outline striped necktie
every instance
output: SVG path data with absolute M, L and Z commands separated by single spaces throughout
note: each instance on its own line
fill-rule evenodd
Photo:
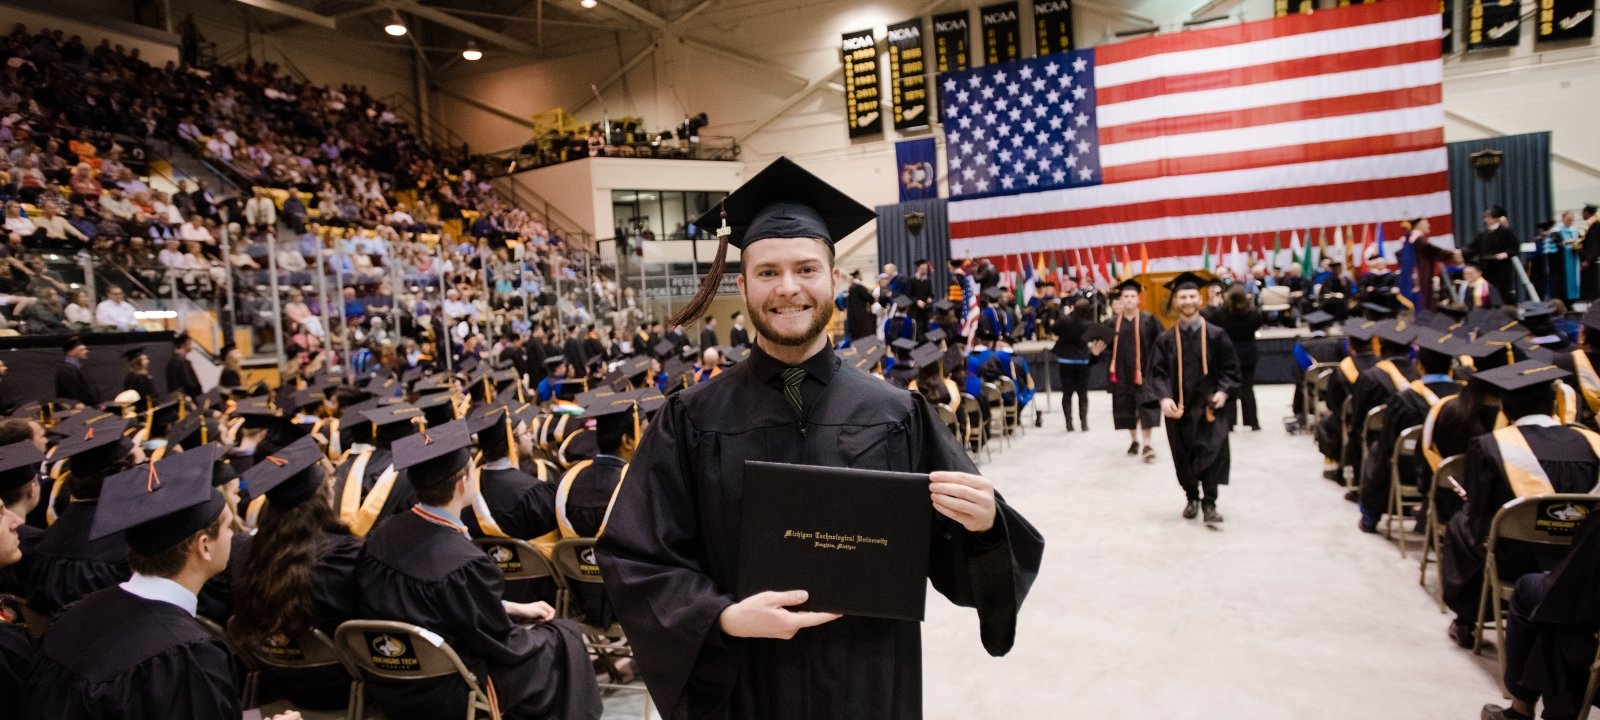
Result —
M 782 378 L 784 382 L 784 393 L 799 415 L 804 418 L 803 402 L 800 391 L 800 385 L 808 373 L 802 368 L 795 367 L 786 369 L 782 373 Z

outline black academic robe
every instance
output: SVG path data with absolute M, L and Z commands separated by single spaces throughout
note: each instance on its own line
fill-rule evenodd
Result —
M 57 369 L 54 382 L 56 398 L 76 401 L 88 405 L 98 404 L 101 400 L 98 390 L 85 374 L 82 369 L 69 363 L 64 362 Z
M 1317 363 L 1337 362 L 1343 355 L 1341 340 L 1323 335 L 1314 335 L 1297 343 L 1307 356 Z M 1291 365 L 1291 375 L 1295 385 L 1292 410 L 1296 416 L 1300 415 L 1304 409 L 1304 379 L 1306 370 L 1296 363 Z
M 233 612 L 233 586 L 236 576 L 251 545 L 252 538 L 248 533 L 233 533 L 228 565 L 224 571 L 210 578 L 202 587 L 197 599 L 197 614 L 216 623 L 225 628 Z
M 742 327 L 735 325 L 730 331 L 730 338 L 729 343 L 730 347 L 738 348 L 750 346 L 751 342 L 748 330 Z
M 507 718 L 550 718 L 562 720 L 596 720 L 602 711 L 593 669 L 576 627 L 561 619 L 529 626 L 514 624 L 501 604 L 504 579 L 495 563 L 458 531 L 408 511 L 378 526 L 369 534 L 356 566 L 357 604 L 360 617 L 415 623 L 440 635 L 478 678 L 491 678 L 501 707 Z M 446 718 L 462 713 L 467 691 L 459 678 L 452 676 L 430 681 L 395 683 L 370 680 L 367 691 L 389 717 Z
M 127 545 L 124 533 L 115 533 L 94 541 L 88 539 L 97 503 L 73 501 L 62 510 L 56 522 L 47 529 L 35 550 L 29 580 L 31 586 L 27 598 L 28 605 L 34 612 L 50 615 L 96 591 L 127 580 L 131 575 L 127 560 Z
M 224 368 L 220 371 L 218 383 L 219 387 L 231 389 L 241 387 L 242 383 L 242 378 L 240 372 L 231 368 Z
M 1361 477 L 1359 501 L 1363 513 L 1371 518 L 1386 513 L 1393 479 L 1389 461 L 1401 433 L 1409 428 L 1423 424 L 1432 407 L 1423 395 L 1408 387 L 1389 401 L 1384 425 L 1377 438 L 1370 438 L 1368 470 Z M 1432 473 L 1425 472 L 1429 466 L 1420 448 L 1410 464 L 1400 464 L 1401 486 L 1418 484 L 1419 479 Z M 1454 381 L 1424 383 L 1425 387 L 1441 399 L 1453 396 L 1461 390 L 1462 385 Z
M 570 366 L 577 369 L 581 374 L 587 366 L 588 357 L 583 346 L 583 342 L 580 338 L 574 337 L 568 339 L 562 347 L 561 354 Z
M 123 390 L 132 390 L 138 393 L 139 397 L 140 407 L 146 407 L 146 401 L 156 397 L 157 393 L 152 377 L 147 373 L 131 373 L 124 379 Z
M 23 717 L 38 720 L 79 720 L 121 718 L 181 718 L 197 720 L 236 720 L 242 715 L 227 648 L 205 631 L 184 609 L 166 602 L 141 598 L 114 586 L 95 593 L 57 618 L 42 641 L 27 683 L 27 706 Z
M 311 571 L 311 602 L 313 625 L 332 639 L 339 624 L 357 616 L 357 601 L 355 569 L 363 541 L 351 535 L 324 534 L 317 537 Z M 259 668 L 262 685 L 274 694 L 284 696 L 292 706 L 327 710 L 344 708 L 347 702 L 350 682 L 348 673 L 341 667 L 304 671 L 284 671 L 262 664 Z M 236 562 L 230 562 L 230 574 L 243 566 L 252 550 L 247 548 Z
M 707 327 L 703 327 L 700 336 L 700 340 L 699 347 L 703 350 L 709 347 L 719 347 L 720 343 L 715 330 Z
M 169 361 L 166 367 L 165 376 L 168 392 L 180 392 L 191 398 L 198 399 L 204 392 L 195 370 L 186 355 L 174 355 Z
M 597 537 L 615 489 L 620 482 L 627 463 L 615 456 L 597 455 L 591 464 L 577 475 L 568 491 L 565 512 L 572 529 L 581 537 Z M 617 621 L 603 587 L 575 583 L 571 589 L 573 600 L 591 625 L 605 627 Z
M 18 562 L 0 569 L 0 593 L 9 594 L 25 598 L 28 593 L 30 572 L 37 546 L 43 538 L 45 530 L 28 524 L 22 524 L 17 527 L 19 538 L 19 548 L 23 556 Z
M 1141 379 L 1148 370 L 1152 346 L 1163 329 L 1152 313 L 1141 312 L 1137 324 L 1118 315 L 1106 321 L 1105 325 L 1112 331 L 1114 338 L 1101 355 L 1108 363 L 1108 380 L 1110 384 L 1114 428 L 1120 430 L 1131 429 L 1138 425 L 1148 428 L 1160 426 L 1161 414 L 1143 403 Z
M 415 492 L 407 476 L 407 471 L 403 470 L 398 472 L 389 494 L 374 523 L 374 527 L 386 518 L 405 512 L 416 503 Z M 376 447 L 369 458 L 362 477 L 362 500 L 371 492 L 381 474 L 393 463 L 392 451 L 387 447 Z M 342 497 L 346 481 L 355 462 L 355 454 L 351 453 L 336 469 L 332 491 L 332 499 L 337 512 Z
M 1336 459 L 1349 464 L 1339 452 L 1348 433 L 1343 421 L 1343 407 L 1345 399 L 1350 396 L 1356 381 L 1351 379 L 1342 366 L 1336 369 L 1327 389 L 1325 400 L 1331 411 L 1321 422 L 1317 430 L 1316 441 L 1320 452 L 1326 457 Z M 1359 375 L 1376 364 L 1379 358 L 1365 350 L 1350 354 L 1349 359 Z M 1352 347 L 1370 348 L 1370 344 L 1359 341 L 1351 340 Z
M 803 421 L 778 386 L 781 366 L 757 347 L 750 360 L 727 371 L 717 382 L 694 386 L 669 398 L 652 423 L 634 457 L 597 552 L 609 596 L 628 635 L 649 690 L 666 718 L 792 720 L 832 718 L 913 719 L 922 715 L 920 625 L 910 622 L 851 616 L 801 631 L 790 640 L 732 638 L 719 631 L 718 617 L 736 598 L 744 462 L 752 460 L 912 472 L 951 470 L 975 473 L 974 465 L 922 399 L 841 362 L 827 347 L 805 364 L 810 375 L 800 387 L 807 407 Z M 981 641 L 990 655 L 1005 655 L 1016 637 L 1017 613 L 1037 573 L 1044 546 L 1041 535 L 998 497 L 994 528 L 976 535 L 936 513 L 929 531 L 932 586 L 957 605 L 977 608 Z
M 1503 224 L 1495 229 L 1479 233 L 1468 245 L 1464 254 L 1469 262 L 1476 262 L 1482 271 L 1484 278 L 1498 290 L 1501 296 L 1508 299 L 1517 297 L 1515 272 L 1512 261 L 1520 255 L 1520 244 L 1515 235 L 1508 226 Z M 1495 259 L 1495 255 L 1502 253 L 1508 256 L 1504 259 Z
M 542 482 L 522 470 L 510 469 L 482 470 L 480 474 L 480 489 L 490 512 L 501 530 L 512 538 L 530 541 L 557 530 L 555 503 L 557 487 L 554 483 Z M 554 604 L 558 596 L 554 582 L 546 578 L 530 581 L 508 582 L 504 594 L 505 599 L 517 602 L 545 601 Z M 486 536 L 479 523 L 475 510 L 470 507 L 463 512 L 462 519 L 473 539 Z
M 1580 711 L 1592 661 L 1595 655 L 1595 632 L 1600 626 L 1600 518 L 1592 516 L 1580 526 L 1571 548 L 1557 567 L 1544 578 L 1544 595 L 1529 620 L 1538 634 L 1520 680 L 1521 685 L 1539 691 L 1547 717 L 1576 717 Z
M 1447 522 L 1441 556 L 1441 572 L 1445 600 L 1459 617 L 1470 619 L 1476 616 L 1485 560 L 1485 545 L 1492 520 L 1503 505 L 1517 497 L 1506 475 L 1504 460 L 1492 433 L 1475 437 L 1468 445 L 1464 473 L 1460 482 L 1467 494 L 1466 507 Z M 1592 493 L 1600 473 L 1600 460 L 1577 430 L 1565 427 L 1519 426 L 1524 437 L 1556 493 Z M 1508 541 L 1496 549 L 1500 577 L 1509 583 L 1528 573 L 1552 569 L 1565 554 L 1565 546 L 1532 546 Z
M 1374 452 L 1361 444 L 1361 432 L 1369 411 L 1382 405 L 1386 405 L 1405 389 L 1404 385 L 1397 387 L 1389 374 L 1377 365 L 1384 360 L 1390 361 L 1408 383 L 1418 377 L 1415 365 L 1404 356 L 1381 358 L 1374 366 L 1361 372 L 1350 392 L 1352 411 L 1349 426 L 1345 428 L 1347 435 L 1345 459 L 1347 463 L 1359 470 L 1356 478 L 1358 482 L 1365 482 L 1365 478 L 1375 473 L 1387 473 L 1389 457 L 1386 453 Z M 1368 444 L 1377 441 L 1377 437 L 1367 437 Z
M 851 341 L 865 337 L 876 335 L 876 317 L 873 312 L 874 301 L 870 290 L 862 284 L 853 282 L 849 285 L 846 295 L 846 334 Z
M 1360 292 L 1359 301 L 1366 303 L 1371 303 L 1398 311 L 1400 307 L 1399 298 L 1400 294 L 1397 276 L 1391 272 L 1378 273 L 1373 271 L 1361 276 L 1359 282 Z
M 24 627 L 0 618 L 0 708 L 9 708 L 7 717 L 15 717 L 23 702 L 25 682 L 36 652 L 35 645 Z
M 1224 329 L 1212 323 L 1203 323 L 1202 327 L 1184 329 L 1181 323 L 1159 335 L 1152 345 L 1142 400 L 1147 407 L 1159 407 L 1163 399 L 1173 399 L 1183 410 L 1183 417 L 1176 419 L 1167 418 L 1166 427 L 1177 477 L 1186 489 L 1196 483 L 1228 484 L 1230 457 L 1228 438 L 1229 429 L 1224 409 L 1210 407 L 1211 397 L 1219 390 L 1232 398 L 1241 388 L 1240 368 L 1233 345 Z M 1178 349 L 1179 333 L 1183 333 L 1181 358 Z M 1182 384 L 1179 380 L 1179 362 L 1182 366 Z

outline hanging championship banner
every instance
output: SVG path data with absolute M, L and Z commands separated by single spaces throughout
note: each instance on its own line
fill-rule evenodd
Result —
M 1467 25 L 1467 51 L 1514 47 L 1520 42 L 1520 3 L 1515 0 L 1470 0 L 1471 4 Z
M 886 45 L 889 58 L 893 128 L 898 131 L 929 128 L 930 118 L 925 59 L 922 31 L 922 22 L 919 18 L 889 26 Z
M 1537 41 L 1542 42 L 1592 38 L 1594 33 L 1594 17 L 1595 5 L 1594 0 L 1538 0 L 1538 10 Z
M 1316 0 L 1274 0 L 1274 17 L 1283 17 L 1293 14 L 1311 14 L 1316 8 Z
M 934 71 L 939 74 L 965 70 L 970 68 L 970 38 L 969 13 L 965 10 L 933 16 L 934 62 Z
M 981 24 L 985 64 L 990 65 L 1018 59 L 1021 55 L 1020 34 L 1020 16 L 1018 3 L 1011 2 L 986 6 L 980 9 Z
M 1454 50 L 1454 10 L 1455 4 L 1454 0 L 1440 0 L 1440 7 L 1443 33 L 1441 39 L 1441 53 L 1447 55 Z
M 1072 15 L 1070 0 L 1035 0 L 1033 7 L 1037 55 L 1041 56 L 1071 50 L 1073 46 Z
M 881 95 L 879 85 L 878 53 L 872 30 L 867 30 L 842 34 L 842 52 L 849 138 L 853 138 L 882 133 Z

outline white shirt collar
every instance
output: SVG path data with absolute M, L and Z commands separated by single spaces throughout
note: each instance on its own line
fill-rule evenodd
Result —
M 170 579 L 133 573 L 129 580 L 120 584 L 121 589 L 136 596 L 149 600 L 165 602 L 178 606 L 192 616 L 197 614 L 197 596 L 182 585 Z
M 1563 424 L 1550 415 L 1546 414 L 1534 414 L 1518 418 L 1513 424 L 1520 426 L 1556 427 Z
M 513 469 L 513 465 L 508 457 L 503 457 L 486 463 L 482 468 L 484 470 L 500 470 Z

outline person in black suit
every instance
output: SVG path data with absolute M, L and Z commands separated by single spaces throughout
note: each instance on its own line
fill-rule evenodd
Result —
M 100 400 L 99 392 L 83 371 L 83 364 L 89 355 L 89 348 L 76 336 L 72 336 L 63 345 L 65 357 L 55 376 L 55 394 L 57 399 L 73 400 L 89 405 L 97 404 Z
M 198 399 L 204 392 L 196 373 L 188 357 L 193 341 L 186 335 L 180 334 L 173 339 L 173 356 L 166 367 L 165 376 L 168 392 L 180 392 L 193 399 Z
M 907 285 L 907 293 L 913 301 L 913 308 L 911 314 L 917 323 L 919 337 L 926 333 L 931 305 L 935 300 L 933 291 L 932 278 L 932 265 L 927 259 L 918 259 L 914 266 L 914 273 Z
M 735 311 L 731 317 L 732 327 L 730 330 L 730 339 L 729 346 L 734 348 L 747 347 L 751 345 L 751 340 L 748 332 L 744 326 L 743 321 L 743 316 L 741 311 Z
M 701 350 L 712 348 L 720 347 L 720 345 L 715 326 L 716 320 L 715 316 L 708 315 L 704 317 L 704 325 L 700 335 L 700 341 L 699 346 Z
M 1488 282 L 1495 287 L 1508 304 L 1516 304 L 1518 295 L 1513 263 L 1519 252 L 1520 243 L 1509 227 L 1509 223 L 1503 208 L 1495 204 L 1483 213 L 1485 231 L 1476 236 L 1467 249 L 1466 258 L 1479 266 Z
M 1063 393 L 1062 405 L 1068 433 L 1075 430 L 1071 411 L 1072 397 L 1078 397 L 1079 422 L 1083 431 L 1087 432 L 1088 400 L 1088 377 L 1092 356 L 1084 335 L 1092 323 L 1090 304 L 1086 299 L 1079 298 L 1054 323 L 1050 332 L 1057 338 L 1052 352 L 1056 360 Z

